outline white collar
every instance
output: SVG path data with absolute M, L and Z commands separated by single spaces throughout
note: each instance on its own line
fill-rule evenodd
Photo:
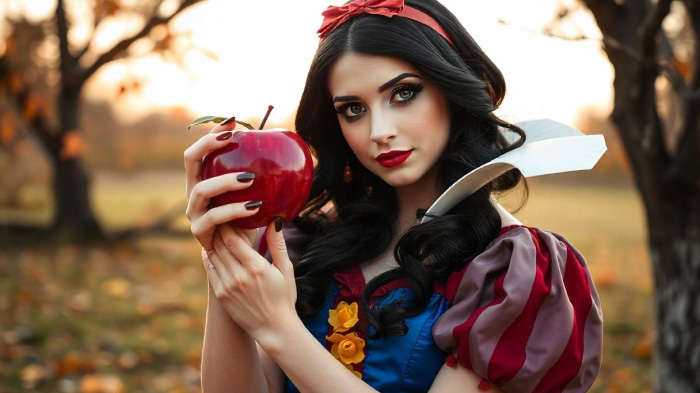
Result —
M 439 197 L 427 211 L 421 223 L 430 221 L 429 215 L 440 216 L 444 214 L 461 201 L 494 179 L 511 169 L 518 168 L 524 177 L 529 177 L 580 170 L 589 170 L 595 165 L 607 148 L 603 135 L 586 135 L 576 129 L 549 119 L 540 119 L 516 123 L 526 133 L 526 140 L 525 144 L 494 159 L 473 170 L 455 182 Z M 504 134 L 511 143 L 517 139 L 517 134 L 504 130 Z

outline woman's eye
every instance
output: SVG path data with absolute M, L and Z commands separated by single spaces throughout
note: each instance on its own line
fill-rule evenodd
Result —
M 405 100 L 409 99 L 413 96 L 414 92 L 411 90 L 402 90 L 397 93 L 397 97 L 401 99 L 401 100 Z
M 394 90 L 391 97 L 391 102 L 402 103 L 406 103 L 414 100 L 422 89 L 422 85 L 413 85 L 401 86 Z
M 340 107 L 336 109 L 336 112 L 343 115 L 347 120 L 352 120 L 357 117 L 361 116 L 361 114 L 367 110 L 362 105 L 357 103 L 351 103 Z
M 350 115 L 357 115 L 361 113 L 363 108 L 362 107 L 361 105 L 357 104 L 351 104 L 347 109 L 347 113 Z

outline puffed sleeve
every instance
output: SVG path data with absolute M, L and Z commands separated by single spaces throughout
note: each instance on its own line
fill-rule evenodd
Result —
M 602 313 L 599 299 L 584 259 L 578 251 L 559 235 L 533 228 L 519 226 L 508 230 L 491 243 L 485 251 L 470 262 L 462 272 L 456 273 L 447 281 L 447 297 L 453 300 L 452 306 L 434 323 L 432 334 L 437 345 L 454 356 L 458 363 L 507 392 L 585 392 L 592 385 L 600 367 L 602 351 Z

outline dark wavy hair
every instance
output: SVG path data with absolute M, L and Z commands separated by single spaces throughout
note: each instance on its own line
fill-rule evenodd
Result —
M 407 18 L 363 15 L 341 25 L 321 41 L 311 65 L 296 117 L 296 131 L 308 143 L 317 161 L 311 195 L 296 222 L 300 229 L 314 235 L 295 264 L 297 291 L 297 311 L 302 318 L 319 311 L 328 292 L 332 274 L 340 269 L 372 260 L 380 255 L 391 245 L 398 213 L 398 201 L 394 189 L 364 167 L 352 152 L 343 137 L 327 84 L 330 69 L 339 57 L 347 53 L 389 56 L 403 60 L 414 66 L 424 78 L 439 87 L 448 100 L 451 118 L 449 138 L 446 149 L 437 163 L 437 189 L 440 193 L 471 170 L 524 143 L 525 135 L 521 129 L 498 118 L 493 112 L 504 99 L 505 82 L 501 73 L 451 12 L 435 0 L 407 0 L 405 3 L 430 15 L 442 26 L 454 43 L 454 47 L 432 29 Z M 460 270 L 498 236 L 501 225 L 500 217 L 490 200 L 491 192 L 507 190 L 516 186 L 522 177 L 519 171 L 512 170 L 494 180 L 441 216 L 407 230 L 397 242 L 393 254 L 399 266 L 376 277 L 368 283 L 360 303 L 371 329 L 366 332 L 372 337 L 406 334 L 405 318 L 417 315 L 425 309 L 434 291 L 435 282 L 445 280 L 450 273 Z M 415 296 L 375 309 L 369 306 L 369 297 L 379 286 L 400 278 L 406 279 Z M 517 142 L 509 145 L 499 128 L 519 134 Z M 345 183 L 343 175 L 347 164 L 354 175 L 351 181 Z M 419 218 L 426 212 L 422 208 L 417 214 Z M 323 209 L 330 204 L 333 210 Z

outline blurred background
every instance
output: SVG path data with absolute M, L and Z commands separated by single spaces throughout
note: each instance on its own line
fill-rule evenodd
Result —
M 199 260 L 199 248 L 184 217 L 185 193 L 182 151 L 211 128 L 209 124 L 186 129 L 191 120 L 204 115 L 233 116 L 257 125 L 270 104 L 276 106 L 266 126 L 293 129 L 294 114 L 318 40 L 315 34 L 329 0 L 236 2 L 220 0 L 0 0 L 0 392 L 198 392 L 200 356 L 207 294 L 206 279 Z M 562 234 L 586 256 L 603 305 L 605 324 L 604 359 L 593 392 L 645 392 L 654 390 L 652 358 L 655 352 L 654 279 L 646 227 L 651 204 L 644 202 L 642 165 L 629 163 L 628 153 L 643 149 L 635 137 L 620 137 L 612 120 L 615 68 L 614 58 L 629 45 L 600 25 L 602 12 L 575 0 L 493 0 L 486 2 L 443 0 L 502 71 L 509 89 L 498 115 L 511 122 L 547 117 L 592 134 L 604 134 L 609 149 L 593 171 L 529 179 L 530 197 L 516 214 L 524 223 Z M 675 89 L 681 81 L 692 86 L 695 53 L 689 2 L 673 2 L 651 34 L 663 33 L 666 49 L 673 48 L 667 76 L 652 79 L 651 111 L 660 116 L 661 137 L 647 140 L 673 157 L 684 122 L 683 102 Z M 521 204 L 521 189 L 500 197 L 513 210 Z M 649 15 L 663 3 L 638 2 Z M 620 26 L 640 23 L 620 18 Z

